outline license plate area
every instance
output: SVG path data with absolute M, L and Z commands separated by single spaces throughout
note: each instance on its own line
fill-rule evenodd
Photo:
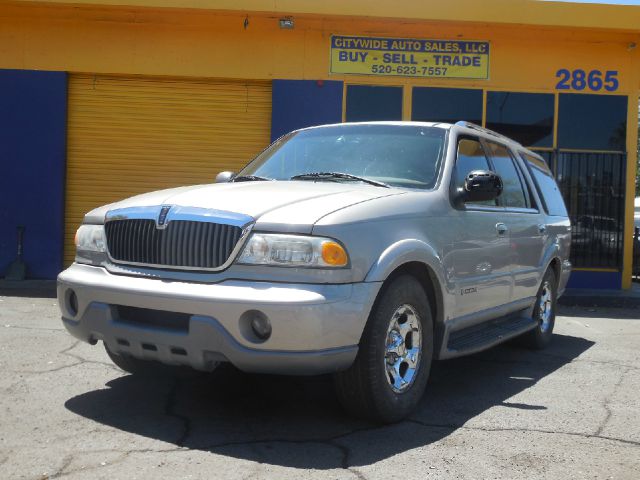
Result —
M 115 305 L 115 308 L 118 322 L 137 326 L 158 328 L 183 333 L 188 333 L 189 329 L 189 320 L 192 315 L 184 313 L 144 308 L 120 305 Z

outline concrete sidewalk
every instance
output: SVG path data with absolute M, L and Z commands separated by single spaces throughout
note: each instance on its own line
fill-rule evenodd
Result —
M 640 283 L 633 282 L 630 290 L 586 289 L 567 289 L 559 301 L 560 304 L 568 306 L 595 307 L 626 308 L 640 308 Z M 638 315 L 640 319 L 640 311 Z
M 0 296 L 23 297 L 48 298 L 56 298 L 56 280 L 31 280 L 13 281 L 2 279 L 0 279 Z

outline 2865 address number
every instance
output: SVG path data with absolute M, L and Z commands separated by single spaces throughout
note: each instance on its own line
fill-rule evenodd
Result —
M 567 69 L 561 69 L 556 72 L 556 78 L 560 78 L 556 85 L 556 89 L 561 90 L 574 90 L 581 91 L 587 89 L 593 91 L 599 91 L 603 89 L 610 92 L 616 91 L 619 86 L 618 71 L 609 71 L 603 72 L 597 69 L 587 72 L 582 69 L 576 69 L 571 71 Z

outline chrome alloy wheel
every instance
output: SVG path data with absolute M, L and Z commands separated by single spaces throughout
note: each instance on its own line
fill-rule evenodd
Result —
M 552 288 L 549 282 L 545 281 L 542 287 L 539 300 L 538 309 L 538 318 L 541 332 L 546 333 L 550 327 L 553 306 L 552 305 L 553 297 Z
M 399 393 L 406 391 L 413 383 L 420 365 L 422 344 L 422 328 L 420 318 L 414 308 L 407 304 L 403 304 L 395 310 L 391 318 L 387 332 L 385 352 L 385 358 L 386 378 L 393 391 Z

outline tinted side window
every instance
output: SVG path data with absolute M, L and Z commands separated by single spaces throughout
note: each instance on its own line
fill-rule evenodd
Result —
M 489 164 L 481 144 L 479 140 L 468 138 L 463 138 L 458 141 L 457 156 L 454 174 L 455 187 L 463 187 L 466 176 L 472 171 L 477 170 L 490 170 Z M 475 204 L 493 206 L 497 205 L 496 200 L 481 202 L 472 202 Z
M 546 210 L 549 215 L 564 216 L 568 216 L 564 201 L 553 176 L 544 161 L 525 153 L 520 152 L 521 156 L 525 160 L 527 165 L 536 185 L 539 194 Z
M 500 197 L 499 196 L 502 205 L 509 208 L 526 208 L 528 207 L 524 190 L 518 171 L 509 152 L 504 146 L 489 142 L 488 141 L 489 153 L 496 172 L 501 177 L 503 184 L 503 191 Z

